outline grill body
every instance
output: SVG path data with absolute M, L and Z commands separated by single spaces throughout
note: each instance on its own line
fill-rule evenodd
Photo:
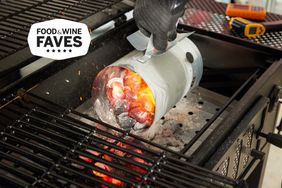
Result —
M 78 21 L 86 24 L 89 28 L 91 30 L 100 26 L 106 22 L 117 17 L 121 14 L 131 9 L 131 7 L 124 4 L 117 0 L 100 1 L 59 1 L 55 0 L 41 1 L 40 0 L 34 1 L 31 0 L 18 2 L 7 0 L 0 3 L 1 8 L 0 23 L 0 74 L 2 75 L 11 71 L 27 65 L 31 61 L 38 59 L 32 56 L 29 49 L 26 38 L 27 38 L 30 26 L 35 23 L 57 18 L 60 19 L 65 19 L 73 21 Z
M 33 62 L 28 58 L 18 59 L 17 52 L 11 56 L 24 64 L 9 69 L 3 64 L 3 72 L 7 71 L 11 73 L 11 81 L 1 75 L 1 83 L 6 82 L 4 86 L 0 91 L 2 97 L 0 113 L 1 141 L 1 167 L 0 178 L 4 185 L 18 187 L 63 187 L 92 187 L 98 185 L 113 186 L 108 182 L 93 176 L 93 170 L 110 175 L 107 171 L 99 169 L 94 165 L 82 160 L 78 156 L 83 156 L 94 161 L 99 161 L 130 174 L 134 177 L 128 179 L 119 174 L 110 174 L 116 179 L 132 186 L 187 187 L 242 187 L 241 177 L 247 180 L 251 187 L 258 187 L 260 179 L 256 178 L 263 172 L 269 146 L 265 139 L 258 137 L 259 132 L 273 132 L 278 104 L 271 96 L 274 87 L 281 85 L 281 56 L 272 56 L 277 50 L 267 46 L 255 45 L 244 39 L 232 39 L 221 33 L 208 32 L 203 35 L 203 30 L 193 26 L 198 33 L 193 35 L 191 39 L 201 51 L 205 68 L 200 86 L 229 97 L 217 112 L 194 136 L 182 152 L 175 152 L 110 126 L 78 112 L 73 110 L 90 98 L 91 85 L 97 73 L 133 50 L 125 38 L 136 31 L 136 27 L 132 21 L 125 22 L 124 18 L 118 16 L 124 14 L 124 5 L 122 9 L 110 9 L 122 11 L 115 14 L 105 15 L 99 11 L 98 17 L 105 21 L 118 17 L 118 23 L 114 29 L 93 40 L 87 56 L 63 61 L 55 61 L 26 77 L 20 77 L 18 68 Z M 123 159 L 110 153 L 103 145 L 120 150 L 148 162 L 145 164 Z M 112 138 L 117 142 L 122 142 L 147 153 L 142 156 L 136 152 L 124 148 L 101 138 L 101 135 Z M 191 1 L 189 5 L 195 8 L 219 12 L 223 10 L 222 5 L 214 5 L 215 9 L 209 10 L 209 0 L 203 5 Z M 156 148 L 162 152 L 157 152 L 138 144 L 127 142 L 126 136 L 134 137 L 138 141 Z M 99 129 L 95 124 L 101 124 L 120 133 L 117 136 Z M 126 163 L 113 164 L 103 158 L 104 154 L 109 155 Z M 219 125 L 207 138 L 203 139 L 203 134 L 209 131 L 215 121 L 220 121 Z M 199 140 L 203 141 L 191 156 L 186 155 Z M 120 165 L 127 163 L 146 170 L 142 172 L 136 172 L 126 165 Z M 227 109 L 231 109 L 228 115 L 224 119 L 220 119 L 220 115 Z M 103 155 L 95 156 L 85 149 L 90 149 Z M 33 1 L 34 7 L 45 2 Z M 259 158 L 259 153 L 265 153 L 264 158 Z M 190 27 L 180 27 L 186 32 Z M 48 3 L 59 4 L 52 1 L 45 1 Z M 77 4 L 89 1 L 77 1 Z M 71 6 L 73 10 L 80 7 Z M 76 1 L 65 1 L 70 4 Z M 27 56 L 28 52 L 20 52 Z M 233 51 L 239 52 L 234 56 Z M 114 7 L 121 4 L 114 3 Z M 247 44 L 247 48 L 240 44 Z

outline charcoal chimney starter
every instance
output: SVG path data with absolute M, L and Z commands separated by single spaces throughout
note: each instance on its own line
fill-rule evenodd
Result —
M 138 51 L 133 51 L 107 67 L 98 74 L 93 84 L 92 91 L 92 99 L 95 111 L 101 120 L 107 123 L 115 125 L 124 129 L 133 129 L 137 131 L 142 131 L 150 127 L 154 127 L 154 124 L 159 120 L 185 96 L 188 92 L 199 84 L 203 73 L 203 63 L 201 55 L 198 49 L 192 41 L 186 38 L 177 43 L 177 44 L 162 55 L 154 56 L 144 63 L 141 63 L 139 60 L 144 54 Z M 141 107 L 136 109 L 136 100 L 142 95 L 136 95 L 129 105 L 126 100 L 131 92 L 124 92 L 126 89 L 144 92 L 144 89 L 138 90 L 143 87 L 147 88 L 142 102 Z M 127 74 L 135 75 L 132 81 L 133 85 L 126 85 Z M 109 95 L 117 100 L 109 101 Z M 145 117 L 146 121 L 141 119 Z M 132 88 L 137 87 L 137 90 Z M 150 96 L 152 94 L 152 100 Z

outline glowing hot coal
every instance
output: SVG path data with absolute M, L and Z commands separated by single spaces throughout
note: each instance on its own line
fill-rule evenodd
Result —
M 155 111 L 155 100 L 152 92 L 144 80 L 136 73 L 128 69 L 121 67 L 111 66 L 106 68 L 101 72 L 97 76 L 93 84 L 92 93 L 92 98 L 94 102 L 94 106 L 97 113 L 102 120 L 108 123 L 112 124 L 117 125 L 124 129 L 132 129 L 139 130 L 150 127 L 154 121 Z
M 124 186 L 123 185 L 123 183 L 119 180 L 111 177 L 98 171 L 92 170 L 93 175 L 100 178 L 104 181 L 120 187 Z M 111 172 L 114 170 L 111 167 L 100 162 L 95 162 L 94 164 L 94 160 L 84 156 L 79 156 L 79 158 L 83 161 L 87 163 L 91 163 L 96 167 L 107 172 Z M 86 152 L 97 157 L 98 157 L 101 155 L 97 152 L 92 150 L 87 149 Z M 112 161 L 112 158 L 106 155 L 103 155 L 102 158 L 103 159 L 110 162 Z M 101 187 L 103 188 L 107 188 L 107 186 L 102 185 Z
M 122 128 L 126 130 L 132 129 L 131 132 L 145 138 L 151 139 L 157 131 L 156 123 L 191 90 L 199 85 L 203 71 L 203 64 L 201 55 L 194 43 L 187 38 L 184 38 L 162 55 L 154 56 L 145 62 L 139 62 L 144 57 L 144 53 L 135 50 L 124 56 L 110 65 L 99 73 L 94 82 L 92 90 L 92 97 L 94 108 L 97 114 L 102 121 L 114 126 Z
M 107 172 L 111 174 L 121 175 L 121 172 L 108 165 L 107 165 L 102 162 L 96 162 L 92 159 L 81 155 L 79 159 L 87 163 L 91 164 L 97 168 L 101 169 L 99 170 L 92 170 L 93 177 L 94 176 L 100 178 L 105 182 L 109 183 L 118 187 L 128 187 L 128 185 L 120 180 L 112 177 L 109 175 L 107 175 L 101 171 Z M 133 156 L 118 149 L 111 148 L 111 149 L 106 146 L 103 146 L 105 150 L 109 149 L 110 152 L 115 156 L 123 157 L 129 160 L 134 161 L 138 163 L 143 164 L 150 166 L 153 164 L 147 163 L 144 159 L 134 156 Z M 118 164 L 121 162 L 110 156 L 105 154 L 101 154 L 95 151 L 88 149 L 85 150 L 86 153 L 100 158 L 104 161 L 110 162 L 113 163 Z M 121 142 L 116 143 L 117 148 L 123 148 L 127 150 L 131 151 L 137 154 L 144 154 L 141 150 Z M 141 174 L 145 174 L 148 172 L 147 171 L 130 163 L 129 163 L 125 165 L 125 167 Z M 133 177 L 134 179 L 139 181 L 141 179 L 138 177 Z M 101 184 L 101 188 L 109 188 L 106 186 Z M 127 175 L 122 175 L 125 176 Z

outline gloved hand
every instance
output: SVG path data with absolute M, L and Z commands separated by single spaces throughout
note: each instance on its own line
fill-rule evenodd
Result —
M 176 25 L 179 17 L 181 17 L 184 13 L 185 5 L 188 0 L 136 0 L 136 3 L 134 13 L 134 17 L 137 25 L 141 32 L 149 38 L 153 33 L 153 44 L 156 49 L 160 51 L 165 51 L 168 45 L 168 41 L 172 41 L 176 39 L 177 35 L 176 30 Z

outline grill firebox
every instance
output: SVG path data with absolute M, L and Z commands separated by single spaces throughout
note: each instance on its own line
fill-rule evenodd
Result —
M 5 187 L 99 187 L 206 187 L 238 187 L 240 183 L 233 180 L 190 164 L 185 162 L 188 158 L 184 156 L 163 147 L 101 122 L 93 118 L 70 109 L 66 109 L 57 105 L 53 104 L 34 95 L 27 94 L 19 98 L 4 104 L 1 109 L 0 117 L 2 126 L 9 122 L 12 123 L 1 132 L 0 149 L 1 147 L 0 173 L 1 185 Z M 99 164 L 103 164 L 112 169 L 111 171 L 101 168 Z M 160 152 L 150 149 L 145 145 L 150 145 L 151 148 L 157 148 Z M 114 134 L 104 131 L 103 127 L 111 130 Z M 100 177 L 108 177 L 104 179 Z
M 165 115 L 157 124 L 162 128 L 154 138 L 137 136 L 99 121 L 93 114 L 84 112 L 81 107 L 85 105 L 88 110 L 87 102 L 91 97 L 91 85 L 97 73 L 133 50 L 126 38 L 138 29 L 132 20 L 126 20 L 124 13 L 131 9 L 129 1 L 113 1 L 71 0 L 61 1 L 57 0 L 35 1 L 25 0 L 21 1 L 5 0 L 12 7 L 5 9 L 0 8 L 6 14 L 0 13 L 0 33 L 0 71 L 0 95 L 0 178 L 0 187 L 115 187 L 245 187 L 243 179 L 253 187 L 258 187 L 258 174 L 263 173 L 262 167 L 266 160 L 262 155 L 267 156 L 269 145 L 259 134 L 273 132 L 278 103 L 275 99 L 281 81 L 282 61 L 273 56 L 274 52 L 282 52 L 277 48 L 273 48 L 238 38 L 231 40 L 223 33 L 217 31 L 221 29 L 223 5 L 203 3 L 212 1 L 191 1 L 188 7 L 199 22 L 211 16 L 210 12 L 215 12 L 213 19 L 206 20 L 216 32 L 206 31 L 210 29 L 179 25 L 182 32 L 187 32 L 193 28 L 198 32 L 189 37 L 196 45 L 203 56 L 204 68 L 203 78 L 199 87 L 186 96 Z M 92 41 L 87 56 L 61 61 L 51 61 L 35 70 L 29 70 L 40 63 L 30 53 L 25 43 L 21 43 L 25 38 L 29 25 L 41 20 L 45 20 L 48 12 L 40 6 L 52 8 L 51 18 L 64 17 L 86 23 L 91 30 L 111 20 L 115 24 L 110 30 L 102 31 Z M 164 135 L 178 135 L 179 145 L 175 145 L 170 137 L 164 142 Z M 202 9 L 207 12 L 198 17 L 193 10 Z M 244 48 L 237 44 L 247 44 L 253 48 Z M 7 19 L 12 22 L 8 28 Z M 271 15 L 273 19 L 278 17 Z M 189 123 L 193 124 L 192 129 Z M 82 8 L 89 5 L 86 9 Z

